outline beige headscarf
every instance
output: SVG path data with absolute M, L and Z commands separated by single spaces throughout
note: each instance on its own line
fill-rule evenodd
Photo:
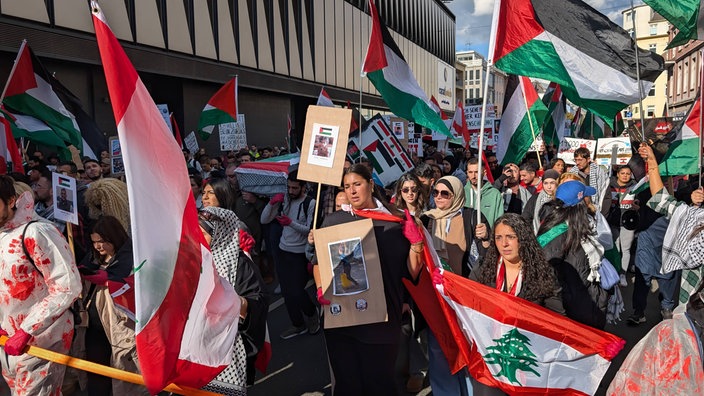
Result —
M 431 232 L 436 250 L 440 252 L 445 250 L 445 243 L 449 229 L 450 222 L 454 216 L 460 215 L 465 202 L 465 192 L 461 182 L 456 176 L 444 176 L 437 181 L 436 184 L 442 184 L 449 188 L 453 195 L 453 199 L 449 208 L 443 210 L 436 208 L 425 212 L 425 215 L 434 220 L 434 226 Z

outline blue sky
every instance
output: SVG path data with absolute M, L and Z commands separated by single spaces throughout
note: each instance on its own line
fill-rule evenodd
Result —
M 487 55 L 488 49 L 494 0 L 455 0 L 446 4 L 451 11 L 455 14 L 456 20 L 456 51 L 474 50 L 485 56 Z M 617 24 L 621 25 L 622 21 L 622 16 L 621 12 L 625 9 L 630 7 L 630 0 L 583 0 L 601 12 L 606 15 Z M 634 5 L 642 4 L 642 0 L 634 0 Z

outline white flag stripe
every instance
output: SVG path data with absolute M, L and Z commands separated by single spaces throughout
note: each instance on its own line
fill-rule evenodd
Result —
M 500 163 L 505 156 L 509 148 L 509 144 L 514 133 L 526 115 L 526 105 L 520 85 L 513 92 L 508 105 L 504 111 L 499 130 L 499 139 L 497 143 L 496 156 Z
M 518 371 L 517 376 L 521 386 L 530 387 L 566 389 L 574 389 L 589 394 L 594 394 L 611 362 L 598 355 L 585 355 L 565 344 L 529 331 L 524 329 L 517 329 L 531 341 L 530 349 L 536 356 L 538 366 L 532 368 L 541 375 L 539 376 L 529 372 Z M 457 303 L 445 295 L 445 299 L 450 304 L 457 315 L 459 322 L 466 337 L 471 340 L 482 340 L 476 343 L 478 351 L 484 357 L 488 352 L 485 346 L 494 345 L 494 341 L 516 327 L 502 323 L 486 315 Z M 495 376 L 501 368 L 497 365 L 487 365 Z M 504 377 L 494 377 L 498 380 L 513 385 Z M 556 365 L 554 361 L 569 362 L 569 367 L 564 364 Z

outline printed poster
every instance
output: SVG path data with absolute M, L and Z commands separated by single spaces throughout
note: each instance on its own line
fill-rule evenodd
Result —
M 55 219 L 78 225 L 77 196 L 76 183 L 76 179 L 59 173 L 52 173 L 53 196 L 54 214 Z
M 310 145 L 306 161 L 310 164 L 331 168 L 333 167 L 334 157 L 335 152 L 339 139 L 339 126 L 335 125 L 327 125 L 316 123 L 314 123 L 312 129 L 312 137 L 310 141 Z
M 561 142 L 558 153 L 558 157 L 564 160 L 568 164 L 573 165 L 575 164 L 574 157 L 574 151 L 578 148 L 585 147 L 589 150 L 591 155 L 593 156 L 595 152 L 596 146 L 596 140 L 591 140 L 565 137 Z
M 598 139 L 595 158 L 595 162 L 599 165 L 609 166 L 614 165 L 626 165 L 630 160 L 632 155 L 632 151 L 630 138 L 626 137 L 620 137 L 616 138 L 604 138 Z

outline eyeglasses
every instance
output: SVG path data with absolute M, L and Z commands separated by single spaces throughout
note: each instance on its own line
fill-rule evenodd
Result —
M 447 190 L 439 190 L 435 189 L 432 191 L 432 195 L 433 197 L 437 197 L 439 196 L 444 199 L 451 199 L 451 198 L 453 195 L 454 194 Z
M 416 193 L 418 192 L 418 188 L 416 187 L 405 187 L 403 188 L 402 188 L 401 192 L 405 194 L 412 193 Z
M 504 236 L 500 235 L 495 235 L 494 239 L 496 243 L 500 243 L 502 242 L 504 238 L 508 241 L 511 242 L 516 241 L 518 238 L 516 234 L 508 234 Z

